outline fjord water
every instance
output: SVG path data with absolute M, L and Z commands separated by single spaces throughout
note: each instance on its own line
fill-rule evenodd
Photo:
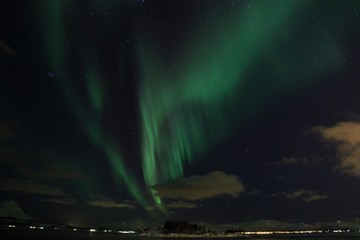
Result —
M 95 239 L 106 240 L 117 240 L 115 239 L 124 240 L 158 240 L 162 239 L 166 240 L 183 239 L 185 238 L 156 237 L 145 237 L 130 235 L 126 235 L 115 233 L 101 233 L 103 232 L 90 233 L 86 231 L 79 232 L 67 231 L 40 230 L 33 231 L 25 229 L 20 230 L 14 230 L 0 229 L 0 239 L 5 240 L 73 240 L 91 240 Z M 295 236 L 291 237 L 283 236 L 277 237 L 273 236 L 267 237 L 212 237 L 211 239 L 222 240 L 229 239 L 227 240 L 235 239 L 245 239 L 268 240 L 335 240 L 353 240 L 360 239 L 360 234 L 343 234 L 341 235 L 327 235 L 305 236 Z M 202 237 L 198 238 L 194 237 L 190 237 L 185 239 L 197 240 L 210 239 Z

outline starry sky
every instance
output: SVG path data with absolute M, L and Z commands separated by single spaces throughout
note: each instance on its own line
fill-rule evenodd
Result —
M 360 1 L 306 0 L 255 0 L 251 1 L 209 0 L 119 0 L 98 1 L 42 0 L 16 1 L 0 3 L 0 201 L 15 200 L 28 215 L 38 220 L 76 225 L 162 221 L 169 219 L 223 223 L 268 219 L 288 221 L 322 221 L 342 219 L 357 219 L 360 215 L 360 110 L 358 104 L 360 100 Z

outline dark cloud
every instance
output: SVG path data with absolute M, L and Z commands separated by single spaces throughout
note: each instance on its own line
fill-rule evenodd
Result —
M 71 198 L 64 197 L 60 198 L 55 198 L 45 199 L 41 199 L 41 201 L 46 202 L 58 204 L 65 205 L 75 205 L 73 206 L 79 205 L 76 200 L 77 199 Z
M 298 160 L 297 159 L 293 157 L 289 158 L 284 157 L 280 162 L 277 162 L 280 164 L 289 165 L 297 163 Z
M 307 158 L 303 158 L 289 157 L 285 157 L 278 163 L 281 164 L 287 165 L 298 164 L 302 164 L 306 166 L 310 166 L 309 159 Z
M 136 206 L 132 204 L 127 202 L 123 202 L 119 203 L 112 199 L 101 196 L 102 197 L 96 198 L 98 199 L 90 200 L 85 202 L 85 205 L 96 207 L 109 208 L 125 208 L 134 209 L 135 207 Z
M 329 196 L 325 194 L 313 194 L 303 199 L 306 202 L 308 202 L 320 200 L 324 200 L 329 198 Z
M 80 178 L 81 176 L 78 172 L 68 169 L 67 170 L 64 166 L 57 164 L 53 165 L 48 165 L 36 170 L 36 171 L 32 169 L 27 169 L 26 171 L 28 176 L 35 178 L 50 180 L 57 180 L 55 179 L 62 180 L 67 180 Z
M 43 180 L 75 180 L 81 178 L 81 174 L 78 172 L 68 167 L 64 166 L 64 163 L 48 163 L 50 159 L 40 159 L 33 156 L 25 156 L 25 154 L 17 151 L 18 150 L 14 147 L 9 146 L 0 148 L 0 164 L 3 164 L 15 169 L 25 177 Z M 28 161 L 24 161 L 25 158 Z
M 313 130 L 321 135 L 325 140 L 333 142 L 337 144 L 337 150 L 339 157 L 340 162 L 338 168 L 344 172 L 350 175 L 360 177 L 360 122 L 340 122 L 330 127 L 315 127 Z
M 64 191 L 59 188 L 49 185 L 37 182 L 32 180 L 28 180 L 11 178 L 6 178 L 8 179 L 0 179 L 0 191 L 21 192 L 21 193 L 30 194 L 39 194 L 43 195 L 60 196 L 67 196 L 67 195 Z
M 314 164 L 320 159 L 311 159 L 304 157 L 296 158 L 298 157 L 284 157 L 278 162 L 277 162 L 278 164 L 283 165 L 301 165 L 307 167 L 314 167 Z
M 149 206 L 145 206 L 144 209 L 148 211 L 152 211 L 159 210 L 159 207 L 156 205 L 151 205 Z
M 16 133 L 14 129 L 12 128 L 11 124 L 10 124 L 6 122 L 0 122 L 0 140 L 4 140 L 13 139 L 16 137 Z M 0 43 L 0 48 L 1 46 L 1 41 Z
M 6 146 L 0 147 L 0 164 L 5 164 L 13 168 L 18 172 L 22 173 L 24 177 L 41 179 L 48 180 L 57 180 L 76 179 L 81 177 L 79 173 L 71 169 L 64 166 L 64 159 L 60 157 L 54 152 L 45 152 L 37 151 L 34 153 L 29 154 L 29 153 L 25 151 L 20 149 L 13 144 L 9 144 Z M 17 135 L 11 124 L 4 122 L 0 122 L 0 140 L 5 140 L 12 139 L 17 137 Z
M 11 146 L 7 146 L 5 147 L 0 147 L 0 163 L 3 164 L 20 166 L 24 164 L 24 162 L 18 158 L 18 153 L 15 147 Z
M 187 209 L 193 209 L 198 207 L 198 205 L 194 203 L 190 202 L 182 201 L 176 201 L 174 202 L 168 203 L 166 206 L 169 208 L 178 209 L 182 208 Z
M 279 180 L 283 180 L 281 181 L 286 180 L 286 177 L 282 175 L 276 175 L 275 178 Z
M 188 178 L 182 178 L 170 183 L 157 185 L 153 187 L 158 193 L 162 198 L 171 199 L 180 199 L 192 201 L 197 200 L 205 199 L 215 197 L 222 195 L 228 195 L 236 197 L 245 190 L 243 183 L 239 180 L 237 176 L 233 175 L 228 175 L 225 173 L 219 171 L 215 171 L 203 176 L 192 176 Z
M 271 195 L 274 197 L 281 197 L 281 196 L 292 200 L 299 199 L 305 202 L 310 202 L 320 200 L 328 199 L 329 197 L 328 195 L 324 194 L 320 194 L 312 190 L 308 190 L 300 189 L 299 190 L 291 192 L 278 192 Z
M 49 154 L 44 154 L 38 151 L 30 153 L 16 146 L 11 140 L 18 138 L 13 126 L 16 126 L 8 123 L 0 122 L 0 140 L 6 141 L 7 145 L 0 147 L 0 164 L 7 167 L 11 172 L 15 172 L 21 176 L 21 178 L 15 177 L 15 178 L 0 176 L 0 191 L 5 192 L 19 192 L 25 194 L 34 194 L 47 196 L 47 197 L 39 200 L 58 204 L 75 205 L 77 204 L 75 200 L 69 197 L 69 194 L 65 192 L 62 188 L 56 185 L 49 184 L 48 180 L 75 180 L 81 177 L 79 173 L 69 168 L 66 168 L 62 162 L 57 159 L 59 163 L 54 162 L 53 158 L 58 156 L 52 152 Z
M 0 52 L 1 54 L 5 54 L 9 56 L 15 56 L 16 54 L 14 50 L 7 44 L 4 41 L 0 40 Z
M 255 196 L 261 193 L 261 191 L 257 189 L 247 189 L 244 193 L 245 195 L 250 196 Z

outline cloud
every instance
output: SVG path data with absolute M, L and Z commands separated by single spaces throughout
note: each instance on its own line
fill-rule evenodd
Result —
M 7 147 L 1 147 L 0 150 L 0 163 L 10 165 L 14 165 L 17 167 L 21 166 L 25 163 L 23 161 L 18 158 L 18 153 L 15 147 L 9 146 L 5 146 Z
M 193 209 L 198 207 L 198 205 L 194 203 L 183 201 L 175 201 L 177 202 L 172 202 L 167 204 L 166 206 L 169 208 L 180 209 L 180 208 L 189 209 Z
M 149 206 L 145 206 L 144 209 L 148 211 L 152 211 L 159 210 L 159 207 L 156 205 L 151 205 Z
M 73 198 L 57 198 L 55 199 L 41 199 L 41 201 L 64 205 L 71 205 L 75 206 L 79 205 L 75 199 Z
M 79 173 L 75 171 L 67 169 L 64 166 L 56 164 L 57 165 L 51 165 L 45 166 L 40 169 L 36 171 L 31 169 L 26 170 L 28 176 L 35 178 L 50 180 L 55 180 L 57 179 L 62 180 L 66 180 L 79 178 L 81 177 Z
M 9 123 L 5 122 L 0 122 L 0 140 L 5 140 L 14 139 L 16 137 L 16 133 L 14 129 L 13 129 Z M 1 46 L 1 41 L 0 43 L 0 48 Z
M 245 195 L 250 196 L 255 196 L 261 193 L 261 191 L 257 189 L 252 189 L 250 190 L 246 190 L 244 193 Z
M 280 164 L 288 165 L 293 164 L 295 164 L 297 161 L 297 159 L 293 157 L 289 158 L 284 157 L 279 163 Z
M 16 55 L 15 51 L 4 42 L 5 41 L 0 40 L 0 52 L 1 54 L 5 54 L 10 56 L 14 56 Z
M 325 140 L 337 143 L 337 150 L 339 157 L 340 162 L 339 163 L 338 169 L 340 169 L 344 172 L 350 175 L 360 177 L 360 122 L 340 122 L 335 125 L 331 127 L 315 127 L 313 130 L 321 135 Z
M 324 200 L 329 198 L 328 196 L 323 194 L 323 195 L 318 194 L 314 194 L 309 196 L 308 197 L 303 199 L 305 202 L 308 202 L 320 200 Z
M 228 195 L 236 197 L 245 190 L 243 183 L 239 180 L 237 176 L 233 175 L 228 175 L 225 173 L 219 171 L 215 171 L 203 176 L 192 176 L 188 178 L 182 178 L 170 183 L 156 185 L 151 188 L 155 189 L 162 198 L 171 199 L 180 199 L 192 201 L 197 200 L 205 199 L 215 197 L 222 195 Z
M 277 162 L 278 164 L 283 165 L 296 165 L 296 164 L 305 166 L 306 167 L 313 167 L 316 160 L 312 161 L 307 158 L 303 157 L 304 158 L 288 157 L 284 157 L 280 160 L 282 161 Z
M 282 196 L 288 199 L 294 200 L 296 199 L 300 199 L 305 202 L 310 202 L 320 200 L 324 200 L 329 198 L 330 197 L 324 194 L 320 194 L 312 190 L 308 190 L 300 189 L 299 190 L 291 192 L 278 192 L 271 195 L 274 197 L 280 197 Z
M 16 148 L 12 146 L 7 146 L 3 147 L 0 147 L 0 164 L 5 164 L 11 167 L 16 168 L 16 171 L 21 173 L 24 176 L 28 178 L 35 178 L 45 180 L 69 180 L 74 179 L 81 178 L 81 175 L 76 171 L 65 166 L 60 163 L 49 163 L 49 160 L 52 156 L 36 156 L 27 156 Z M 24 159 L 28 159 L 28 161 L 24 161 Z
M 295 199 L 300 197 L 306 194 L 312 194 L 313 192 L 308 190 L 306 191 L 302 189 L 300 189 L 300 190 L 285 194 L 285 196 L 289 199 Z
M 110 208 L 125 208 L 134 209 L 135 207 L 134 205 L 126 202 L 122 203 L 118 203 L 113 200 L 113 199 L 102 197 L 101 197 L 98 199 L 87 201 L 85 203 L 86 205 L 95 207 Z
M 275 178 L 279 180 L 286 180 L 286 177 L 282 175 L 276 175 Z
M 56 196 L 67 196 L 67 195 L 64 191 L 59 188 L 29 180 L 10 178 L 6 179 L 0 179 L 0 191 L 4 191 L 19 192 L 27 194 L 38 194 Z

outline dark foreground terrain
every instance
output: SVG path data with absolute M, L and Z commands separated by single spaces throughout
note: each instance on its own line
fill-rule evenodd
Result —
M 12 229 L 0 228 L 0 239 L 3 240 L 68 240 L 106 239 L 108 240 L 123 239 L 138 240 L 143 239 L 154 240 L 165 239 L 183 239 L 184 237 L 180 238 L 168 237 L 145 237 L 137 236 L 133 234 L 120 234 L 116 232 L 107 233 L 101 232 L 78 231 L 62 230 L 50 230 L 28 229 Z M 295 240 L 293 239 L 300 240 L 355 240 L 360 239 L 359 233 L 352 233 L 348 234 L 344 234 L 338 235 L 334 234 L 330 235 L 325 234 L 321 235 L 305 236 L 269 236 L 247 237 L 212 237 L 212 238 L 221 240 L 226 239 L 246 239 L 269 240 Z M 205 238 L 203 237 L 190 237 L 186 239 L 198 240 Z

